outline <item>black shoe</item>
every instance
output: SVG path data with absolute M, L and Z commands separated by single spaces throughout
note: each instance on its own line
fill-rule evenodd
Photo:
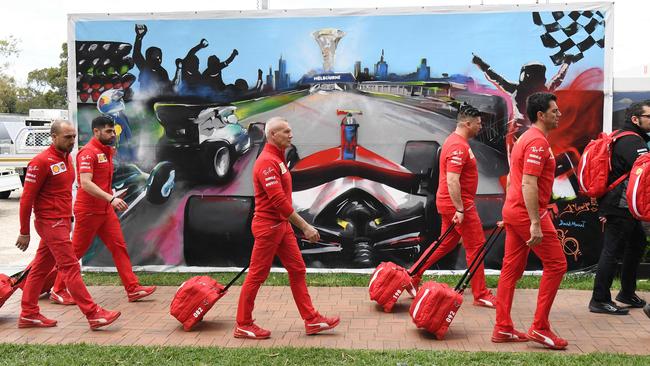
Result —
M 642 308 L 646 305 L 646 301 L 642 299 L 635 294 L 634 293 L 631 297 L 625 296 L 620 293 L 616 296 L 615 300 L 618 302 L 628 305 L 633 308 Z
M 600 302 L 591 300 L 589 304 L 589 308 L 590 312 L 597 313 L 609 314 L 614 315 L 627 315 L 630 310 L 623 308 L 619 307 L 612 302 Z
M 643 309 L 644 313 L 650 318 L 650 304 L 646 304 Z

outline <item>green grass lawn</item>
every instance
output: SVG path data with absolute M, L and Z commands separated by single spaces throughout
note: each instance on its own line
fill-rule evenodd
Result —
M 159 272 L 138 272 L 137 274 L 142 284 L 165 286 L 177 286 L 192 276 L 207 275 L 216 279 L 221 283 L 228 283 L 235 273 L 181 273 Z M 342 273 L 320 274 L 307 273 L 307 285 L 317 287 L 365 287 L 369 284 L 370 274 L 348 274 Z M 561 288 L 568 289 L 591 290 L 593 286 L 593 274 L 567 274 L 561 284 Z M 97 272 L 83 272 L 84 281 L 88 285 L 111 285 L 120 286 L 121 283 L 117 273 Z M 288 278 L 286 273 L 271 273 L 265 284 L 273 286 L 288 286 Z M 517 284 L 518 288 L 534 289 L 539 287 L 541 276 L 524 276 Z M 425 276 L 424 281 L 433 280 L 455 285 L 459 281 L 460 275 L 442 275 L 440 276 Z M 650 281 L 642 280 L 638 282 L 638 291 L 650 291 Z M 487 276 L 486 280 L 488 287 L 496 288 L 499 276 Z M 620 283 L 615 279 L 612 289 L 620 289 Z M 245 277 L 244 275 L 237 281 L 236 285 L 240 285 Z
M 52 346 L 38 345 L 20 345 L 0 344 L 0 365 L 320 365 L 393 365 L 397 366 L 426 365 L 484 365 L 488 366 L 505 365 L 563 365 L 578 366 L 613 365 L 638 366 L 650 364 L 650 356 L 635 356 L 595 353 L 584 355 L 574 355 L 561 352 L 503 353 L 445 351 L 379 351 L 312 348 L 253 348 L 185 347 L 97 346 L 81 344 Z
M 484 365 L 488 366 L 505 365 L 567 365 L 574 366 L 619 365 L 632 366 L 650 365 L 650 356 L 638 356 L 615 354 L 595 353 L 580 355 L 548 351 L 525 353 L 400 350 L 382 351 L 328 349 L 324 348 L 262 348 L 244 347 L 240 348 L 159 346 L 102 346 L 81 344 L 63 345 L 34 345 L 0 344 L 0 365 L 295 365 L 392 365 L 399 366 L 422 365 Z M 370 275 L 360 274 L 308 274 L 307 279 L 310 286 L 340 287 L 345 286 L 367 286 Z M 143 284 L 153 284 L 163 286 L 176 286 L 191 277 L 202 273 L 166 273 L 138 272 L 138 276 Z M 84 280 L 88 285 L 106 286 L 110 285 L 121 286 L 117 273 L 83 272 Z M 590 290 L 593 284 L 593 275 L 566 275 L 561 288 Z M 276 286 L 288 286 L 288 279 L 286 273 L 271 273 L 266 284 Z M 525 276 L 519 281 L 518 288 L 538 288 L 540 276 Z M 455 284 L 460 277 L 456 275 L 429 276 L 424 279 Z M 206 273 L 224 283 L 228 282 L 236 273 Z M 650 284 L 646 279 L 639 282 L 639 291 L 650 291 Z M 487 276 L 488 287 L 496 287 L 498 276 Z

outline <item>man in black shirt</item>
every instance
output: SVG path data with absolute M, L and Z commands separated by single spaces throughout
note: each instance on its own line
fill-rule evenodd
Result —
M 635 294 L 636 286 L 637 270 L 646 245 L 645 233 L 640 221 L 636 220 L 630 213 L 625 194 L 628 182 L 627 177 L 624 181 L 600 199 L 599 204 L 601 219 L 605 223 L 603 245 L 594 282 L 594 286 L 589 308 L 590 312 L 618 315 L 626 315 L 629 309 L 620 307 L 612 302 L 610 290 L 616 270 L 618 256 L 622 255 L 621 290 L 615 298 L 617 302 L 622 303 L 634 308 L 642 308 L 647 303 Z M 611 162 L 612 169 L 609 175 L 608 185 L 620 177 L 629 173 L 637 157 L 648 152 L 647 144 L 650 138 L 647 134 L 650 130 L 650 99 L 642 102 L 632 104 L 626 111 L 626 120 L 622 131 L 633 131 L 636 135 L 621 136 L 616 142 L 613 147 Z

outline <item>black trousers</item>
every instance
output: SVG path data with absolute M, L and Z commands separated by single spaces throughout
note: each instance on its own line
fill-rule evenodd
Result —
M 617 259 L 622 256 L 621 286 L 621 293 L 625 296 L 632 296 L 636 289 L 637 271 L 644 252 L 646 243 L 645 234 L 641 222 L 631 217 L 624 217 L 609 215 L 605 224 L 604 241 L 595 278 L 592 299 L 601 302 L 611 302 L 611 294 L 610 290 L 616 271 Z

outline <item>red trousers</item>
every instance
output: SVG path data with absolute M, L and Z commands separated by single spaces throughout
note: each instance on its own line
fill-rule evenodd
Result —
M 253 323 L 252 313 L 256 296 L 261 285 L 267 278 L 271 268 L 274 257 L 277 255 L 288 273 L 291 291 L 301 317 L 305 320 L 312 318 L 318 314 L 314 308 L 306 284 L 306 268 L 292 228 L 288 221 L 279 222 L 253 218 L 252 231 L 255 239 L 251 257 L 249 271 L 241 290 L 239 300 L 236 320 L 238 325 L 248 325 Z
M 59 274 L 79 308 L 87 316 L 95 312 L 97 308 L 82 279 L 78 259 L 74 254 L 72 244 L 70 240 L 71 220 L 67 218 L 63 219 L 52 219 L 36 218 L 34 227 L 40 236 L 41 240 L 24 287 L 21 304 L 22 308 L 21 316 L 29 317 L 39 313 L 38 299 L 47 275 L 56 263 Z
M 127 292 L 132 291 L 139 284 L 138 279 L 133 272 L 132 267 L 118 217 L 113 211 L 112 211 L 106 214 L 84 213 L 76 213 L 75 218 L 76 221 L 72 237 L 72 243 L 74 250 L 75 257 L 79 259 L 86 253 L 97 234 L 107 247 L 111 253 L 120 278 Z M 62 291 L 66 287 L 60 275 L 59 275 L 54 285 L 54 292 Z
M 506 221 L 505 226 L 506 233 L 504 258 L 498 285 L 497 295 L 496 328 L 506 331 L 513 329 L 513 323 L 511 317 L 511 311 L 516 282 L 520 279 L 524 271 L 531 248 L 526 245 L 526 241 L 530 238 L 530 222 L 514 225 Z M 543 237 L 542 242 L 532 249 L 542 262 L 543 272 L 538 293 L 537 305 L 532 326 L 533 329 L 542 330 L 550 329 L 549 313 L 558 289 L 567 268 L 566 259 L 555 228 L 549 214 L 540 219 Z
M 462 224 L 457 224 L 454 229 L 450 232 L 437 249 L 425 263 L 421 270 L 414 276 L 421 277 L 423 273 L 435 263 L 454 249 L 462 236 L 466 256 L 467 266 L 471 263 L 485 242 L 485 238 L 481 221 L 479 216 L 475 207 L 466 210 Z M 484 272 L 484 264 L 481 262 L 470 282 L 474 299 L 477 300 L 485 295 L 489 293 L 486 284 Z M 442 224 L 441 233 L 445 233 L 453 221 L 454 213 L 450 214 L 441 214 Z

